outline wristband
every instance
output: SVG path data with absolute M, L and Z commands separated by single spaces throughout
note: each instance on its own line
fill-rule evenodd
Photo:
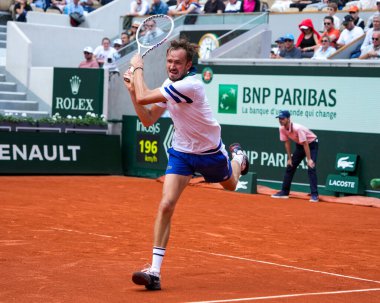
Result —
M 133 74 L 134 74 L 136 70 L 141 69 L 143 72 L 143 67 L 135 67 L 137 68 L 133 68 L 132 73 Z

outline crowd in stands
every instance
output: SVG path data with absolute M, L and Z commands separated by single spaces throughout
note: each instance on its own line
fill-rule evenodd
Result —
M 100 6 L 105 5 L 109 3 L 114 0 L 13 0 L 13 2 L 11 5 L 11 9 L 12 15 L 14 20 L 20 22 L 27 22 L 27 13 L 33 10 L 41 12 L 51 12 L 73 16 L 72 20 L 70 20 L 73 26 L 77 26 L 84 21 L 85 15 L 93 11 Z
M 348 10 L 348 14 L 344 16 L 342 21 L 335 15 L 337 8 L 337 3 L 327 3 L 328 13 L 323 20 L 323 30 L 317 31 L 311 19 L 305 19 L 298 25 L 300 33 L 296 41 L 294 35 L 288 33 L 274 41 L 277 45 L 271 51 L 270 58 L 275 59 L 301 59 L 305 58 L 318 59 L 328 59 L 338 50 L 363 38 L 363 42 L 355 49 L 350 54 L 349 59 L 380 59 L 380 46 L 378 42 L 380 31 L 380 0 L 376 0 L 377 12 L 370 16 L 367 21 L 360 18 L 360 8 L 356 5 L 352 5 Z

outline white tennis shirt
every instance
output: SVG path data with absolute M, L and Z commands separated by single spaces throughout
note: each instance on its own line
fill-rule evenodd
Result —
M 217 148 L 221 140 L 221 128 L 219 124 L 213 116 L 205 93 L 205 89 L 203 83 L 197 79 L 195 75 L 190 75 L 181 80 L 173 82 L 169 79 L 165 80 L 160 89 L 161 92 L 168 101 L 165 103 L 157 103 L 158 106 L 167 108 L 173 121 L 175 130 L 172 143 L 173 148 L 178 151 L 187 153 L 198 154 Z

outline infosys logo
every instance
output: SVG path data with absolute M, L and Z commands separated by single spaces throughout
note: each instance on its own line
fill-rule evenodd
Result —
M 220 84 L 219 86 L 218 103 L 218 113 L 236 114 L 237 112 L 237 107 L 238 89 L 238 85 L 232 84 Z

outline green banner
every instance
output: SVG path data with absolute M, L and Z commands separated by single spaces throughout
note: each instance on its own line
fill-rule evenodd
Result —
M 326 180 L 326 189 L 335 192 L 347 193 L 354 194 L 358 194 L 360 190 L 359 189 L 359 178 L 354 176 L 346 176 L 333 174 L 329 174 Z
M 153 125 L 146 129 L 136 116 L 123 116 L 122 144 L 123 150 L 123 167 L 125 175 L 129 175 L 155 178 L 164 174 L 167 163 L 166 151 L 171 145 L 171 139 L 174 131 L 171 118 L 161 118 Z M 280 189 L 287 163 L 287 156 L 285 150 L 284 143 L 280 141 L 278 128 L 226 125 L 222 125 L 222 136 L 223 142 L 227 147 L 234 142 L 239 142 L 247 154 L 251 165 L 250 172 L 256 173 L 258 184 L 269 186 Z M 340 153 L 355 154 L 360 155 L 360 165 L 357 170 L 357 176 L 367 191 L 368 195 L 380 196 L 380 192 L 376 193 L 370 190 L 370 180 L 379 177 L 380 165 L 377 154 L 372 151 L 380 150 L 379 134 L 367 134 L 332 132 L 320 130 L 316 131 L 319 141 L 319 153 L 317 163 L 318 184 L 321 193 L 326 194 L 332 193 L 324 190 L 327 176 L 335 171 L 336 154 Z M 298 191 L 310 191 L 307 170 L 307 165 L 304 160 L 300 165 L 294 177 L 292 189 Z
M 12 133 L 0 132 L 0 174 L 121 174 L 120 136 L 112 135 L 80 134 L 35 133 L 13 132 Z
M 173 133 L 173 127 L 172 120 L 168 118 L 161 118 L 156 123 L 149 127 L 145 127 L 139 119 L 135 116 L 123 116 L 122 142 L 123 164 L 124 174 L 129 175 L 155 178 L 164 174 L 166 169 L 167 161 L 167 150 L 171 145 L 171 141 Z
M 104 75 L 104 69 L 91 69 L 69 68 L 54 68 L 53 87 L 52 114 L 59 113 L 63 118 L 69 115 L 77 117 L 80 116 L 85 116 L 88 112 L 97 114 L 99 116 L 103 114 L 103 97 Z
M 336 159 L 336 167 L 335 167 L 337 171 L 346 172 L 351 172 L 351 173 L 355 171 L 357 166 L 358 156 L 359 155 L 352 154 L 338 153 Z

